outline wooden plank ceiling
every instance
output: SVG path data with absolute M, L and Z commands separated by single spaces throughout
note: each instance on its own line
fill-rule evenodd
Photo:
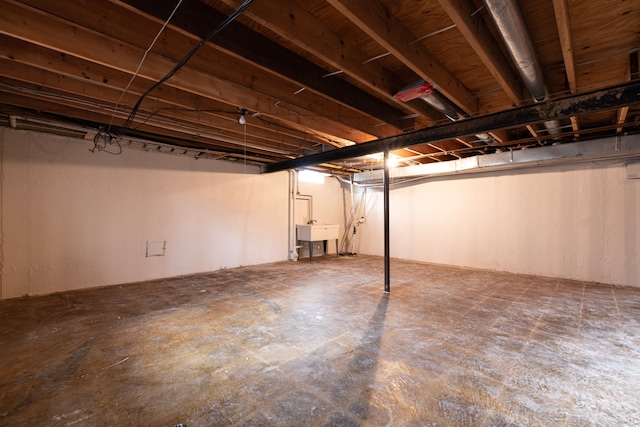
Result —
M 137 137 L 159 142 L 198 156 L 205 154 L 228 160 L 264 165 L 448 123 L 452 120 L 424 99 L 402 102 L 392 96 L 422 79 L 430 83 L 461 120 L 535 103 L 503 36 L 504 32 L 491 15 L 490 1 L 476 0 L 254 0 L 238 18 L 204 44 L 174 75 L 143 96 L 241 4 L 243 0 L 26 0 L 20 1 L 0 0 L 0 115 L 5 126 L 86 132 L 96 136 L 96 146 L 109 152 Z M 523 0 L 516 2 L 526 25 L 518 31 L 532 39 L 534 57 L 541 68 L 546 100 L 618 85 L 638 78 L 638 51 L 640 47 L 640 0 Z M 436 162 L 503 150 L 574 141 L 640 131 L 640 109 L 633 105 L 611 111 L 585 114 L 551 123 L 512 127 L 487 134 L 417 145 L 394 152 L 405 164 Z M 319 167 L 344 174 L 376 166 L 376 159 L 358 158 Z M 239 123 L 240 111 L 245 111 L 245 125 Z

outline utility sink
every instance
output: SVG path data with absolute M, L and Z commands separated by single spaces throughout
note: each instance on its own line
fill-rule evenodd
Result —
M 327 251 L 327 240 L 335 240 L 336 244 L 336 255 L 339 255 L 339 246 L 338 242 L 339 236 L 339 224 L 309 224 L 307 225 L 296 225 L 298 245 L 303 241 L 307 241 L 309 248 L 309 259 L 312 259 L 313 255 L 313 242 L 320 241 L 324 242 L 323 248 L 326 255 Z
M 309 225 L 296 225 L 297 235 L 297 239 L 300 241 L 322 241 L 338 239 L 339 237 L 339 224 L 311 224 Z

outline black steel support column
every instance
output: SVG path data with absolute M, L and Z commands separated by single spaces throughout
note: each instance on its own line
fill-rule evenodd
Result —
M 384 290 L 385 293 L 390 293 L 390 236 L 389 213 L 389 152 L 387 149 L 384 153 L 384 168 L 383 181 L 384 203 L 384 279 L 385 277 Z

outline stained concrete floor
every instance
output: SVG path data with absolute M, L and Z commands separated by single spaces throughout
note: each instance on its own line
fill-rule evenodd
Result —
M 94 426 L 105 425 L 172 426 L 180 422 L 187 426 L 241 425 L 254 426 L 333 426 L 380 425 L 399 426 L 524 425 L 531 426 L 640 425 L 640 290 L 525 276 L 442 267 L 392 260 L 392 294 L 383 296 L 383 259 L 360 256 L 306 260 L 232 269 L 174 279 L 2 301 L 0 305 L 0 426 Z

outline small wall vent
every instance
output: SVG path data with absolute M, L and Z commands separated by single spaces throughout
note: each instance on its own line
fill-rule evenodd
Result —
M 627 178 L 630 179 L 640 179 L 640 162 L 636 163 L 630 163 L 626 165 L 626 170 Z
M 165 256 L 166 244 L 166 240 L 159 241 L 157 240 L 146 241 L 146 257 Z

